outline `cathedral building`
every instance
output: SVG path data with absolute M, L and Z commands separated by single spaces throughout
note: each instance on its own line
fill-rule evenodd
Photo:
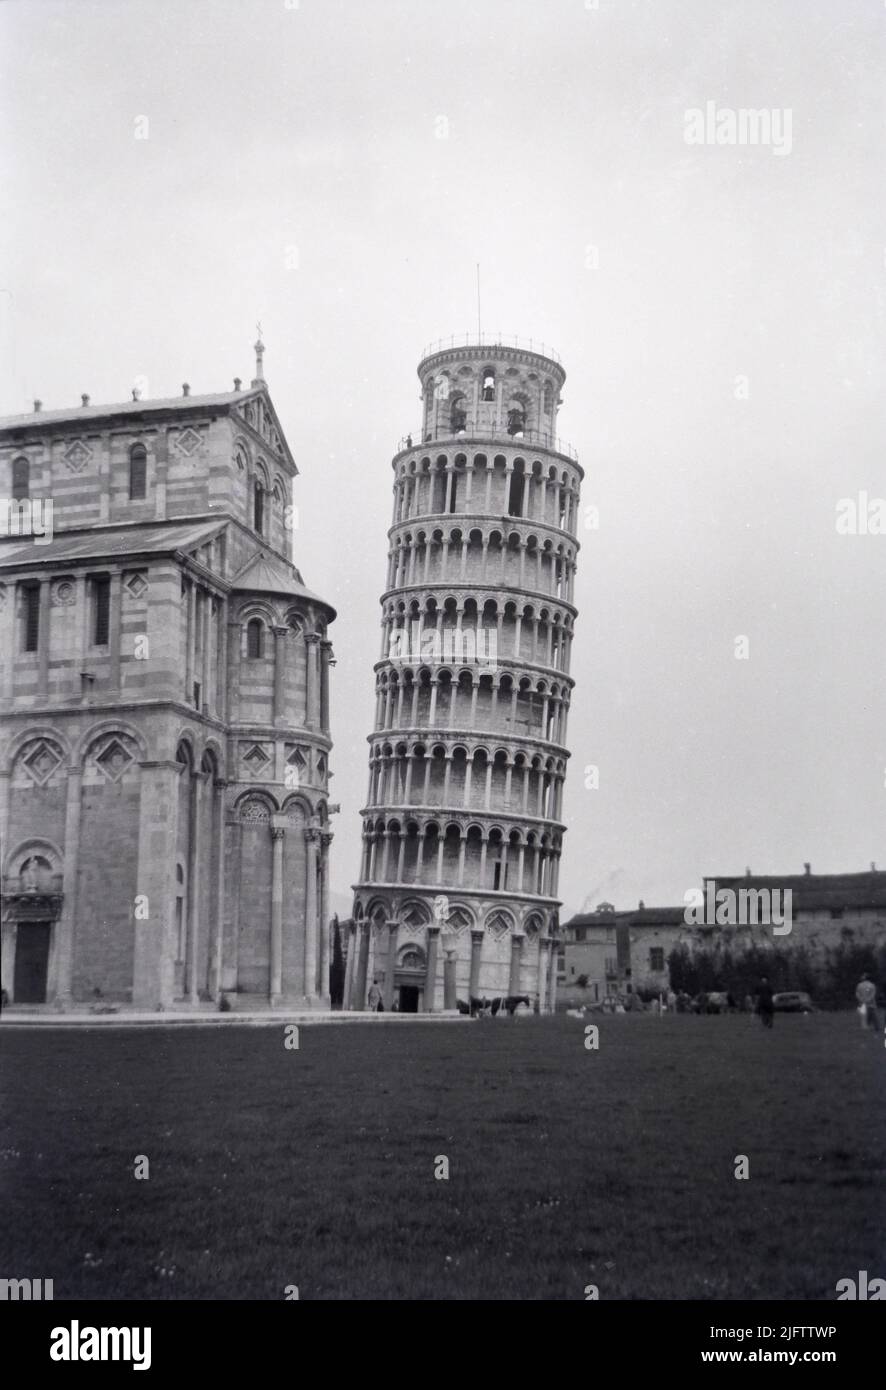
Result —
M 406 1011 L 453 1009 L 472 1000 L 524 998 L 542 1013 L 553 1009 L 556 991 L 559 869 L 563 838 L 562 799 L 567 760 L 566 727 L 573 683 L 570 674 L 581 470 L 574 451 L 557 439 L 557 419 L 565 373 L 556 356 L 533 347 L 475 342 L 429 349 L 418 366 L 424 417 L 417 441 L 407 436 L 393 460 L 394 492 L 379 658 L 375 668 L 376 712 L 369 743 L 370 781 L 363 815 L 363 849 L 347 952 L 346 1007 L 363 1008 L 374 979 L 387 1006 Z
M 182 396 L 97 407 L 84 395 L 80 407 L 0 419 L 0 914 L 3 991 L 7 1004 L 66 1006 L 101 1001 L 153 1009 L 222 1001 L 235 1008 L 257 1005 L 328 1007 L 329 717 L 330 605 L 307 589 L 292 561 L 293 481 L 298 472 L 263 378 L 261 341 L 256 343 L 256 378 L 220 394 Z

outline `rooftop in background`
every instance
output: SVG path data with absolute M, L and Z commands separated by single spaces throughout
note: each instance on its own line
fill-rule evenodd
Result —
M 704 876 L 702 887 L 712 882 L 715 892 L 720 889 L 741 890 L 778 890 L 792 892 L 792 910 L 795 917 L 798 912 L 833 911 L 838 909 L 861 910 L 886 910 L 886 871 L 873 869 L 865 872 L 815 875 L 807 868 L 806 873 L 790 875 L 766 875 Z M 685 906 L 657 908 L 648 908 L 642 905 L 635 909 L 615 909 L 608 906 L 577 914 L 564 924 L 565 928 L 614 925 L 620 921 L 629 920 L 631 926 L 675 925 L 684 919 Z
M 747 873 L 741 876 L 705 876 L 704 883 L 712 882 L 716 889 L 763 889 L 791 891 L 793 896 L 793 912 L 851 908 L 856 910 L 886 908 L 886 871 L 873 869 L 865 872 L 823 875 L 813 874 L 808 870 L 802 874 L 764 876 Z
M 684 921 L 684 906 L 675 907 L 649 908 L 643 906 L 635 909 L 598 909 L 589 913 L 579 913 L 563 924 L 566 931 L 578 927 L 612 927 L 618 923 L 627 921 L 631 926 L 649 926 L 678 925 Z

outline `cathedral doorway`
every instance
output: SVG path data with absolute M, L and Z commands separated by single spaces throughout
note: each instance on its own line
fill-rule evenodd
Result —
M 51 922 L 19 922 L 16 937 L 13 995 L 16 1003 L 40 1004 L 46 1002 L 51 933 Z
M 417 1013 L 419 1010 L 419 997 L 420 991 L 418 985 L 399 985 L 399 1011 L 402 1013 Z

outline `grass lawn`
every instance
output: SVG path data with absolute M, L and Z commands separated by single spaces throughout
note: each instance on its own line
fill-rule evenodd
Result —
M 848 1015 L 778 1016 L 771 1035 L 752 1017 L 600 1017 L 600 1051 L 585 1050 L 583 1023 L 566 1017 L 425 1025 L 354 1025 L 302 1028 L 298 1052 L 283 1049 L 283 1028 L 0 1031 L 0 1266 L 4 1277 L 53 1277 L 56 1298 L 281 1298 L 292 1283 L 303 1298 L 583 1299 L 585 1284 L 598 1284 L 601 1298 L 834 1298 L 838 1278 L 886 1275 L 886 1049 Z M 741 1153 L 750 1159 L 750 1180 L 736 1181 L 733 1160 Z M 149 1181 L 132 1175 L 137 1154 L 150 1159 Z M 437 1155 L 449 1157 L 449 1181 L 433 1177 Z

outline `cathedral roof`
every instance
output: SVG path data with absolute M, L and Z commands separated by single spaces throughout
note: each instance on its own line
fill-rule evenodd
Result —
M 130 524 L 103 528 L 94 526 L 56 532 L 48 543 L 42 544 L 31 536 L 0 537 L 0 567 L 56 563 L 69 560 L 131 555 L 149 552 L 168 553 L 198 546 L 206 542 L 226 524 L 226 517 L 207 519 L 175 518 L 159 523 Z
M 260 552 L 251 559 L 232 580 L 232 588 L 238 592 L 261 593 L 298 596 L 320 604 L 327 608 L 331 606 L 303 585 L 299 572 L 279 558 Z
M 57 410 L 44 410 L 0 418 L 0 431 L 33 427 L 39 428 L 56 423 L 103 419 L 113 416 L 136 414 L 147 414 L 158 411 L 202 409 L 228 406 L 258 393 L 252 389 L 235 391 L 152 399 L 143 399 L 113 404 L 80 406 Z

